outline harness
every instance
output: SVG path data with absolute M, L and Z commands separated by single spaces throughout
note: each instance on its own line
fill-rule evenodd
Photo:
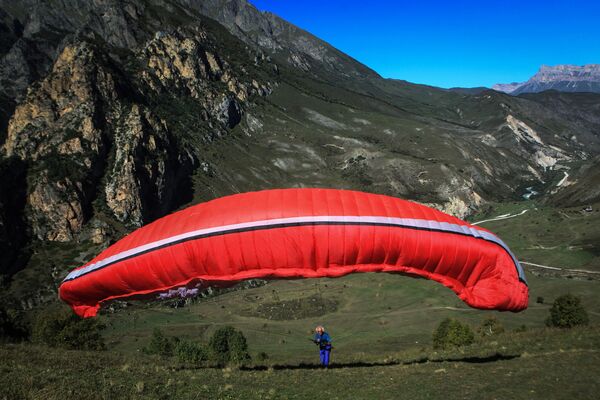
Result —
M 324 350 L 331 351 L 332 347 L 331 343 L 319 343 L 319 346 L 320 350 Z
M 315 338 L 314 342 L 319 346 L 320 350 L 324 350 L 331 351 L 332 347 L 332 346 L 331 342 L 321 340 L 321 339 L 317 341 Z

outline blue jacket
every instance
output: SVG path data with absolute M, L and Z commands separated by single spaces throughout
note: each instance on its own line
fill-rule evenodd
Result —
M 322 335 L 315 333 L 314 340 L 319 346 L 322 349 L 330 349 L 331 347 L 331 339 L 328 333 L 324 331 Z

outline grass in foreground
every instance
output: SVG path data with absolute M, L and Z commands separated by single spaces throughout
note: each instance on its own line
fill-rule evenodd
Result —
M 4 345 L 0 347 L 0 356 L 3 361 L 0 371 L 0 398 L 47 399 L 168 399 L 196 398 L 201 399 L 302 399 L 306 398 L 355 399 L 376 398 L 380 399 L 473 398 L 511 398 L 515 399 L 558 398 L 594 399 L 600 388 L 597 377 L 600 372 L 600 326 L 594 326 L 568 330 L 546 329 L 499 335 L 493 340 L 471 346 L 462 350 L 442 353 L 417 349 L 362 363 L 347 362 L 329 370 L 321 370 L 310 364 L 253 365 L 246 369 L 188 369 L 171 360 L 141 355 L 123 355 L 112 352 L 67 351 L 27 345 Z

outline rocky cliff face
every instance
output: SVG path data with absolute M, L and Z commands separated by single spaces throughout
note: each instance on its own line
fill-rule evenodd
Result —
M 530 80 L 533 82 L 543 83 L 561 81 L 559 80 L 576 82 L 591 81 L 600 81 L 600 64 L 590 64 L 581 66 L 571 65 L 562 65 L 552 66 L 542 65 L 540 69 Z
M 552 188 L 553 196 L 547 198 L 547 203 L 563 207 L 574 207 L 578 206 L 583 208 L 600 202 L 600 155 L 581 164 L 574 169 L 565 174 L 564 179 L 559 182 L 562 184 Z
M 122 116 L 122 123 L 116 126 L 113 133 L 114 161 L 107 172 L 104 193 L 106 204 L 118 221 L 137 227 L 166 213 L 174 204 L 173 197 L 178 186 L 177 177 L 180 168 L 191 170 L 194 160 L 178 153 L 176 144 L 164 120 L 158 118 L 142 106 L 134 103 L 129 110 L 125 110 Z
M 564 92 L 593 92 L 600 93 L 600 64 L 590 64 L 582 66 L 566 65 L 549 66 L 543 65 L 535 75 L 527 81 L 522 83 L 502 84 L 493 85 L 492 89 L 515 95 L 526 93 L 536 93 L 548 90 L 554 90 Z
M 523 83 L 517 82 L 511 82 L 513 83 L 503 84 L 496 84 L 492 86 L 492 89 L 497 91 L 502 92 L 509 94 L 513 92 L 518 88 L 523 85 Z
M 324 72 L 340 77 L 351 78 L 379 78 L 378 74 L 364 65 L 357 62 L 352 58 L 311 34 L 268 12 L 261 12 L 245 0 L 180 0 L 180 3 L 203 14 L 211 17 L 225 26 L 239 38 L 249 44 L 257 46 L 275 57 L 281 62 L 303 71 L 318 75 Z
M 6 157 L 17 158 L 29 166 L 26 216 L 34 237 L 43 240 L 66 242 L 79 238 L 86 224 L 103 212 L 127 226 L 136 227 L 163 215 L 186 199 L 191 188 L 182 188 L 178 198 L 177 192 L 183 182 L 188 180 L 198 159 L 197 150 L 182 145 L 169 126 L 171 122 L 153 112 L 152 107 L 181 98 L 190 98 L 206 128 L 197 140 L 205 142 L 222 135 L 240 122 L 246 102 L 253 96 L 267 95 L 270 90 L 269 84 L 237 75 L 244 70 L 243 65 L 234 66 L 215 51 L 215 45 L 208 33 L 199 26 L 193 26 L 188 29 L 158 32 L 129 54 L 125 63 L 85 37 L 74 37 L 62 48 L 45 77 L 29 86 L 22 100 L 15 96 L 18 103 L 8 124 L 6 138 L 2 151 Z M 126 28 L 120 40 L 113 40 L 116 45 L 135 45 L 138 41 Z M 125 7 L 123 11 L 135 16 L 137 9 Z
M 35 173 L 31 174 L 28 202 L 29 216 L 35 235 L 41 239 L 64 241 L 73 240 L 73 235 L 80 231 L 83 223 L 89 215 L 89 208 L 97 181 L 101 176 L 108 145 L 107 131 L 115 119 L 115 106 L 121 89 L 107 61 L 88 43 L 66 46 L 57 59 L 49 75 L 37 85 L 30 89 L 25 99 L 16 109 L 9 123 L 7 139 L 3 149 L 7 157 L 15 156 L 24 161 L 30 162 Z

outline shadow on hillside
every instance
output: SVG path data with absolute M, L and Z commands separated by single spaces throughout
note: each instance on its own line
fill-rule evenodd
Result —
M 334 363 L 328 367 L 330 369 L 355 368 L 376 367 L 402 365 L 410 365 L 428 363 L 454 362 L 475 363 L 483 363 L 510 360 L 520 357 L 520 354 L 513 354 L 509 355 L 496 353 L 492 355 L 487 356 L 453 357 L 441 359 L 430 359 L 426 357 L 419 359 L 407 361 L 394 360 L 383 362 L 367 362 L 361 361 L 342 363 Z M 277 370 L 304 370 L 319 369 L 323 368 L 320 364 L 308 363 L 301 363 L 294 365 L 277 364 L 270 366 L 266 366 L 262 365 L 249 367 L 242 367 L 241 370 L 254 371 L 261 371 L 270 369 Z

